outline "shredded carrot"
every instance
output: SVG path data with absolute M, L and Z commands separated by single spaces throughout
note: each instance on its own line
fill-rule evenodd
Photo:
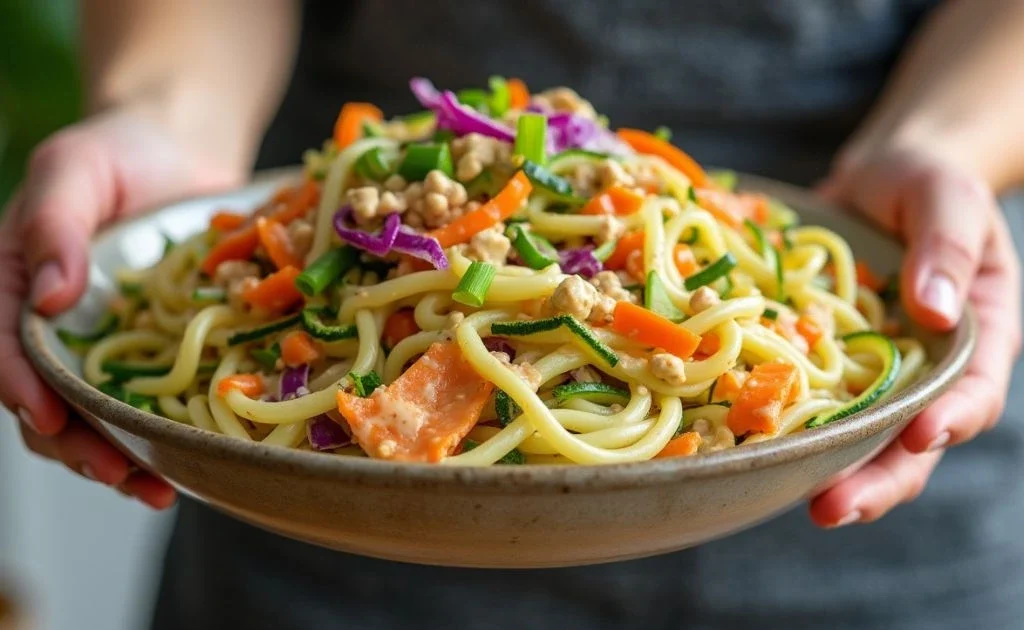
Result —
M 511 109 L 525 110 L 528 106 L 530 101 L 530 94 L 527 86 L 524 81 L 518 78 L 511 78 L 507 80 L 507 85 L 509 92 Z
M 245 224 L 248 219 L 248 216 L 228 211 L 219 211 L 212 216 L 210 222 L 210 228 L 222 232 L 228 232 L 236 229 Z
M 645 200 L 644 196 L 631 189 L 618 185 L 613 185 L 591 198 L 589 202 L 581 208 L 580 214 L 589 215 L 609 215 L 624 216 L 633 214 L 640 210 Z
M 695 431 L 689 431 L 669 441 L 663 449 L 653 457 L 660 458 L 684 456 L 691 456 L 697 452 L 702 442 L 702 437 Z
M 385 322 L 383 333 L 383 337 L 384 343 L 387 348 L 393 348 L 404 339 L 421 331 L 415 320 L 413 308 L 404 308 L 396 311 L 389 316 Z
M 874 273 L 866 261 L 857 260 L 855 266 L 857 281 L 858 285 L 863 286 L 868 289 L 877 293 L 883 290 L 886 285 L 886 281 Z
M 789 364 L 777 362 L 757 364 L 746 380 L 738 396 L 731 406 L 727 419 L 727 424 L 734 434 L 760 433 L 773 434 L 778 431 L 784 406 L 792 400 L 798 381 L 796 368 Z
M 624 128 L 618 130 L 618 136 L 639 153 L 654 155 L 662 158 L 689 178 L 694 187 L 703 187 L 707 185 L 709 180 L 703 168 L 690 156 L 680 149 L 646 131 Z
M 716 382 L 713 389 L 711 398 L 713 402 L 721 401 L 734 402 L 741 391 L 745 381 L 746 373 L 735 370 L 729 370 L 720 376 Z
M 217 393 L 222 397 L 232 390 L 237 390 L 249 398 L 255 398 L 261 395 L 264 391 L 264 383 L 262 377 L 257 374 L 247 374 L 243 373 L 230 375 L 223 378 L 217 383 Z
M 201 265 L 202 271 L 210 276 L 214 275 L 218 266 L 227 260 L 246 260 L 251 259 L 261 241 L 255 224 L 248 224 L 232 232 L 226 234 L 213 246 Z M 285 225 L 302 216 L 318 201 L 319 189 L 317 182 L 308 181 L 297 187 L 289 190 L 287 195 L 279 192 L 271 203 L 272 207 L 281 206 L 266 218 Z
M 695 358 L 700 359 L 705 359 L 713 355 L 718 352 L 721 346 L 720 338 L 714 332 L 709 332 L 701 336 L 701 340 L 695 352 Z
M 717 219 L 735 228 L 740 228 L 743 224 L 745 219 L 749 219 L 759 224 L 764 224 L 768 217 L 768 207 L 766 198 L 762 195 L 746 193 L 738 194 L 723 190 L 712 188 L 697 188 L 695 191 L 699 206 L 707 210 Z
M 487 229 L 508 218 L 521 208 L 532 190 L 532 186 L 524 172 L 518 171 L 500 192 L 482 206 L 429 233 L 429 235 L 438 240 L 441 246 L 445 248 L 468 241 L 473 235 Z
M 256 222 L 257 231 L 260 242 L 266 251 L 268 256 L 278 269 L 291 266 L 301 269 L 304 265 L 303 259 L 295 252 L 287 232 L 287 228 L 273 220 L 269 220 L 264 217 L 259 217 Z
M 673 248 L 673 261 L 680 274 L 684 279 L 694 274 L 698 269 L 698 263 L 692 249 L 687 244 L 679 243 Z
M 306 331 L 291 331 L 281 339 L 280 344 L 281 358 L 286 366 L 295 367 L 312 363 L 321 357 L 322 353 L 317 343 Z
M 243 300 L 247 303 L 271 313 L 282 313 L 303 300 L 303 295 L 295 285 L 295 279 L 301 273 L 297 268 L 288 266 L 264 278 L 256 285 L 244 291 L 242 295 Z
M 349 102 L 343 106 L 336 121 L 333 136 L 335 144 L 338 149 L 343 149 L 362 137 L 364 122 L 380 122 L 383 118 L 383 114 L 380 109 L 371 103 L 359 102 Z
M 372 457 L 405 461 L 438 462 L 451 453 L 479 420 L 482 411 L 493 390 L 493 384 L 479 376 L 462 354 L 458 345 L 452 341 L 435 343 L 393 383 L 375 391 L 371 397 L 361 398 L 340 389 L 337 394 L 338 410 L 347 421 L 358 444 Z
M 619 239 L 613 252 L 607 259 L 604 265 L 606 269 L 617 270 L 625 269 L 630 255 L 634 251 L 638 250 L 642 252 L 644 243 L 644 233 L 640 231 L 628 233 Z
M 802 315 L 796 322 L 795 326 L 796 332 L 806 340 L 809 348 L 814 348 L 815 344 L 823 337 L 824 331 L 819 323 L 812 318 L 806 315 Z
M 700 336 L 643 307 L 624 301 L 618 301 L 615 306 L 611 328 L 620 334 L 646 345 L 663 349 L 683 359 L 690 357 L 697 348 L 701 340 Z

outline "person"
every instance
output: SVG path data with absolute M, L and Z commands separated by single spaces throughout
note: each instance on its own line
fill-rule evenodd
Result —
M 602 566 L 539 571 L 486 571 L 404 565 L 333 553 L 255 530 L 187 500 L 180 505 L 153 628 L 462 627 L 913 628 L 1019 628 L 1024 614 L 1024 542 L 1017 531 L 1024 512 L 1024 436 L 1021 371 L 1013 371 L 1021 340 L 1019 263 L 1008 224 L 995 196 L 1024 180 L 1024 67 L 1019 63 L 1024 31 L 1024 4 L 1015 0 L 836 0 L 828 3 L 684 0 L 389 3 L 261 0 L 84 0 L 81 5 L 90 116 L 41 144 L 0 226 L 0 355 L 9 369 L 0 384 L 0 400 L 18 414 L 27 447 L 105 485 L 115 486 L 158 509 L 176 500 L 167 483 L 129 467 L 127 459 L 74 418 L 31 368 L 17 339 L 18 316 L 23 302 L 49 316 L 70 308 L 85 286 L 89 237 L 101 226 L 168 200 L 240 185 L 252 168 L 296 162 L 304 147 L 317 146 L 344 100 L 373 101 L 389 114 L 411 110 L 406 79 L 423 73 L 445 88 L 482 84 L 492 72 L 522 77 L 532 86 L 572 85 L 620 126 L 671 125 L 678 143 L 701 160 L 810 185 L 821 178 L 820 194 L 863 213 L 907 243 L 901 278 L 903 304 L 918 323 L 940 331 L 953 327 L 970 304 L 981 326 L 977 349 L 964 377 L 875 458 L 810 499 L 810 520 L 822 528 L 863 524 L 834 531 L 815 529 L 799 509 L 725 540 L 661 557 Z M 998 425 L 1013 378 L 1011 417 Z

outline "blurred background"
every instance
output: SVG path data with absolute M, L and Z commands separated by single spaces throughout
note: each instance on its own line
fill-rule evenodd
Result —
M 109 490 L 90 484 L 29 454 L 22 446 L 15 422 L 0 408 L 0 516 L 0 630 L 135 629 L 145 626 L 150 610 L 162 548 L 169 533 L 169 515 L 159 515 Z M 4 205 L 23 173 L 25 161 L 32 147 L 57 128 L 76 119 L 80 110 L 80 92 L 76 70 L 75 0 L 1 0 L 0 5 L 0 41 L 8 53 L 0 58 L 0 208 Z

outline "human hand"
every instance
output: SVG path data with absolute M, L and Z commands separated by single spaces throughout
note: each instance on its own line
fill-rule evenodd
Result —
M 878 456 L 811 500 L 810 511 L 813 522 L 826 527 L 874 521 L 898 505 L 915 499 L 923 490 L 944 449 L 969 440 L 998 422 L 1005 403 L 1012 367 L 1021 347 L 1020 312 L 1020 265 L 1009 231 L 991 190 L 977 178 L 941 160 L 918 151 L 894 150 L 857 162 L 840 160 L 832 175 L 820 189 L 824 196 L 857 210 L 907 243 L 907 254 L 899 278 L 904 309 L 916 322 L 936 330 L 950 330 L 959 320 L 966 302 L 973 307 L 979 326 L 977 347 L 962 379 L 922 413 Z
M 165 481 L 131 468 L 126 457 L 67 409 L 60 398 L 43 383 L 24 355 L 18 336 L 20 310 L 24 301 L 48 317 L 70 308 L 86 289 L 89 239 L 99 227 L 146 207 L 173 198 L 231 186 L 241 180 L 243 169 L 225 167 L 170 130 L 155 109 L 138 106 L 111 111 L 60 131 L 42 143 L 33 154 L 21 189 L 14 195 L 0 224 L 0 358 L 7 372 L 0 382 L 0 401 L 21 419 L 20 430 L 28 448 L 44 457 L 56 460 L 83 476 L 118 489 L 160 510 L 174 503 L 175 492 Z

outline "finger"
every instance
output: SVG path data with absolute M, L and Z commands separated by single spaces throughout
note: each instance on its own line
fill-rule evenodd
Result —
M 876 520 L 898 505 L 915 499 L 923 490 L 931 473 L 941 457 L 941 451 L 919 454 L 909 453 L 899 441 L 895 441 L 878 456 L 855 473 L 817 496 L 811 501 L 810 512 L 812 520 L 821 527 L 834 527 L 859 522 L 870 522 Z
M 928 167 L 913 177 L 912 184 L 904 187 L 900 202 L 901 232 L 909 245 L 901 276 L 902 295 L 905 309 L 914 320 L 933 329 L 947 330 L 957 323 L 978 270 L 990 231 L 996 203 L 990 192 L 979 182 L 943 167 Z
M 1019 280 L 1019 264 L 1001 214 L 996 217 L 997 230 L 985 252 L 981 269 L 969 296 L 978 320 L 978 341 L 966 374 L 954 387 L 918 416 L 903 432 L 900 439 L 909 451 L 918 452 L 964 442 L 994 425 L 1002 414 L 1010 384 L 1013 365 L 1020 351 L 1021 342 Z
M 41 435 L 52 435 L 60 431 L 65 426 L 67 415 L 65 404 L 43 382 L 23 354 L 20 340 L 18 336 L 21 302 L 27 290 L 26 276 L 12 217 L 8 215 L 0 226 L 0 363 L 5 371 L 0 380 L 0 401 L 26 425 Z M 15 210 L 8 207 L 8 213 Z
M 143 471 L 138 471 L 131 474 L 120 486 L 123 491 L 134 496 L 147 505 L 156 510 L 163 510 L 172 506 L 176 500 L 176 492 L 169 484 Z
M 31 158 L 24 186 L 24 195 L 18 215 L 21 224 L 22 248 L 28 263 L 28 277 L 32 278 L 30 297 L 33 306 L 45 314 L 51 315 L 70 307 L 84 291 L 88 269 L 87 258 L 89 238 L 101 222 L 113 213 L 117 195 L 114 177 L 104 145 L 94 140 L 91 134 L 82 130 L 70 129 L 59 133 L 41 144 Z
M 43 436 L 33 430 L 23 423 L 19 423 L 19 428 L 23 442 L 28 450 L 46 459 L 58 460 L 55 443 L 52 438 Z
M 129 473 L 129 460 L 105 439 L 81 421 L 71 421 L 63 432 L 52 438 L 55 444 L 57 458 L 70 468 L 86 477 L 104 484 L 113 486 L 125 482 Z

